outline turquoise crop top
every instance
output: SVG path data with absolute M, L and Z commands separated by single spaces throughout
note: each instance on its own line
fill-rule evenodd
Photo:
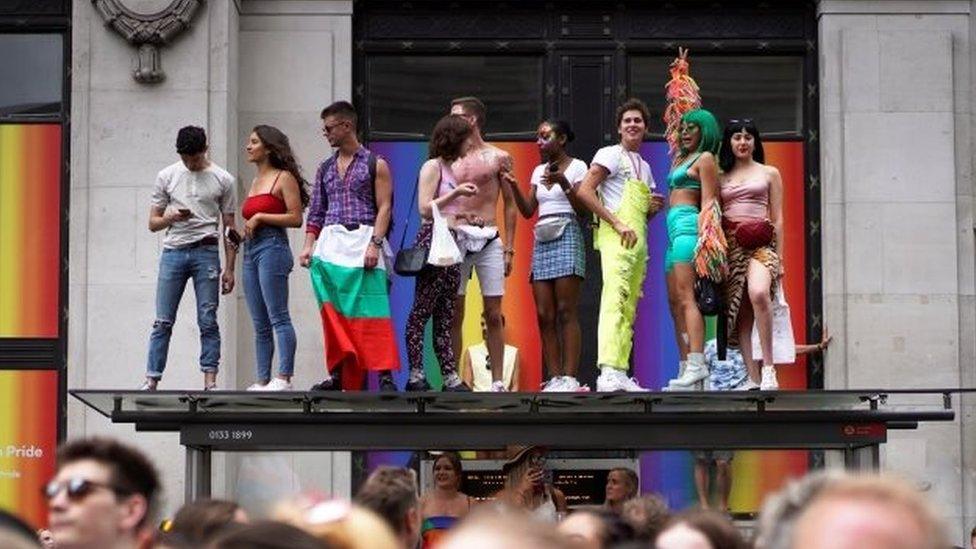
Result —
M 676 167 L 669 173 L 668 178 L 669 189 L 684 189 L 701 190 L 701 182 L 693 178 L 688 173 L 688 169 L 702 153 L 696 153 L 684 162 Z

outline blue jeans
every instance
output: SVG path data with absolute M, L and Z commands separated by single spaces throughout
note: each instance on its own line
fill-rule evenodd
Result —
M 288 278 L 294 262 L 284 228 L 263 226 L 259 229 L 254 237 L 244 242 L 243 281 L 247 304 L 252 318 L 255 334 L 257 380 L 263 383 L 271 379 L 271 363 L 275 348 L 274 333 L 279 347 L 278 372 L 279 376 L 292 376 L 296 346 L 296 337 L 288 309 Z
M 150 337 L 147 370 L 147 377 L 161 379 L 166 365 L 169 344 L 178 307 L 188 280 L 192 278 L 197 305 L 197 320 L 201 341 L 200 370 L 206 373 L 217 373 L 219 364 L 221 342 L 216 314 L 219 300 L 220 262 L 217 244 L 179 249 L 164 249 L 160 260 L 156 299 L 156 316 Z

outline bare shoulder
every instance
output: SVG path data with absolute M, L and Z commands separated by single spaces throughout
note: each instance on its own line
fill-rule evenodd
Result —
M 279 183 L 289 185 L 297 185 L 298 181 L 290 171 L 284 170 L 280 174 L 279 179 Z
M 500 170 L 510 170 L 512 167 L 512 156 L 506 151 L 493 145 L 488 145 L 490 151 L 498 164 Z
M 781 175 L 779 170 L 774 166 L 769 165 L 765 163 L 763 167 L 766 174 L 770 179 L 775 181 L 777 180 L 781 180 Z

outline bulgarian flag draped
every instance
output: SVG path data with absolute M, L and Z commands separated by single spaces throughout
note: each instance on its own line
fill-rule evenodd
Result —
M 326 367 L 331 372 L 337 367 L 342 367 L 341 378 L 344 390 L 359 390 L 363 388 L 366 370 L 398 370 L 400 365 L 390 310 L 386 268 L 383 260 L 373 269 L 364 269 L 364 255 L 373 232 L 372 226 L 361 225 L 355 230 L 349 230 L 341 225 L 329 225 L 322 229 L 317 239 L 310 266 L 310 273 L 314 291 L 319 304 L 324 333 Z

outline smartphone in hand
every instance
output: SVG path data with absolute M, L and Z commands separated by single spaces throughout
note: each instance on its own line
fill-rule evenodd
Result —
M 225 238 L 232 243 L 235 247 L 239 246 L 242 241 L 241 235 L 233 227 L 225 227 Z

